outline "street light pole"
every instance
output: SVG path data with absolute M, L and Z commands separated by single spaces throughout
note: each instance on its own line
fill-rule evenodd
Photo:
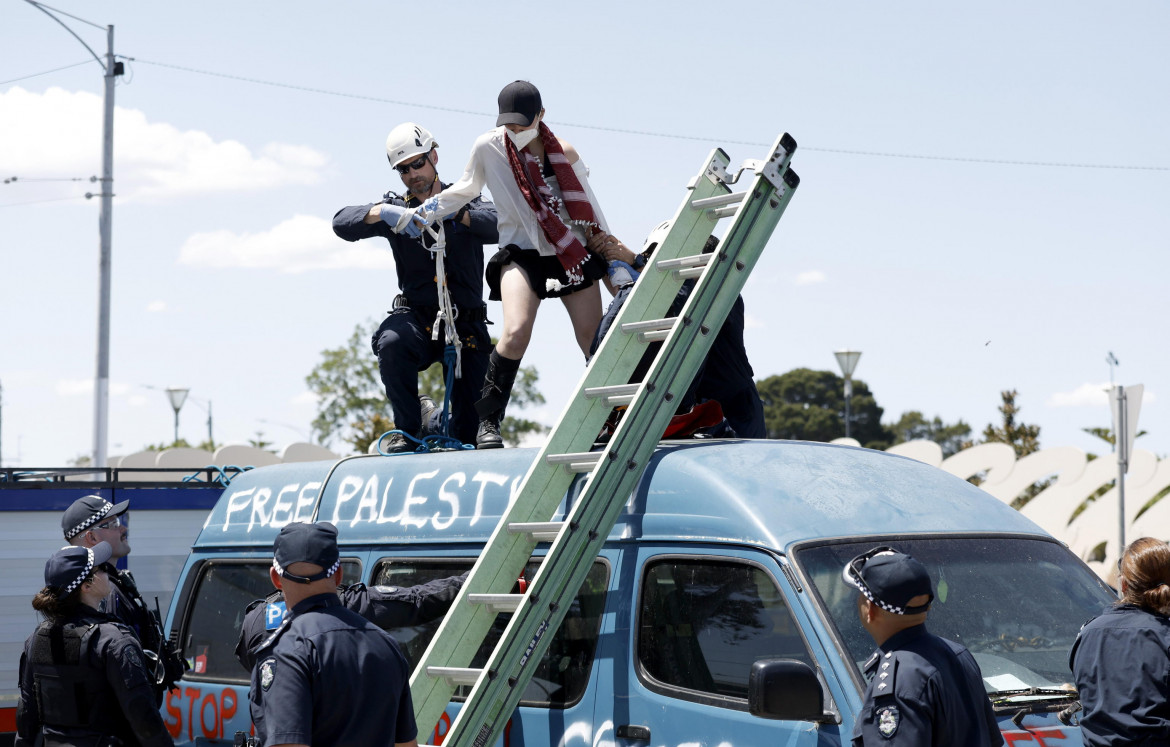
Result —
M 114 79 L 123 73 L 123 65 L 113 59 L 114 25 L 102 26 L 50 7 L 34 0 L 25 0 L 57 22 L 81 43 L 104 69 L 104 89 L 102 170 L 100 195 L 101 205 L 99 220 L 100 247 L 99 266 L 99 304 L 95 388 L 93 464 L 97 468 L 107 467 L 108 436 L 109 346 L 111 279 L 111 246 L 112 222 Z M 58 13 L 107 32 L 107 52 L 104 60 L 54 13 Z M 86 198 L 94 196 L 87 192 Z
M 174 438 L 173 443 L 177 444 L 179 439 L 178 436 L 179 416 L 180 410 L 187 397 L 189 390 L 185 388 L 174 388 L 172 387 L 165 390 L 170 400 L 174 413 Z
M 845 349 L 834 353 L 844 378 L 845 414 L 845 438 L 851 438 L 851 409 L 852 387 L 852 376 L 862 352 Z

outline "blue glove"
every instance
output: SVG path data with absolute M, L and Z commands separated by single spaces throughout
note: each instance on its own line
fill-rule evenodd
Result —
M 417 238 L 421 236 L 422 230 L 429 223 L 424 217 L 418 214 L 418 208 L 407 208 L 390 205 L 383 205 L 382 210 L 383 219 L 396 233 L 403 234 L 411 238 Z
M 387 224 L 393 229 L 406 212 L 407 208 L 386 203 L 383 203 L 380 208 L 380 219 Z
M 437 215 L 438 201 L 437 196 L 427 199 L 419 209 L 419 211 L 428 217 L 428 223 L 440 222 L 446 219 L 458 211 L 452 211 L 442 215 Z

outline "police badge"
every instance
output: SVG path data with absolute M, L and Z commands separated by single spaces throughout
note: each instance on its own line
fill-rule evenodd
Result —
M 892 737 L 898 729 L 900 719 L 900 715 L 896 706 L 888 706 L 882 708 L 877 711 L 878 730 L 881 735 L 886 738 Z
M 263 662 L 260 666 L 260 674 L 259 679 L 262 690 L 267 691 L 271 686 L 274 680 L 275 674 L 276 660 L 273 656 Z

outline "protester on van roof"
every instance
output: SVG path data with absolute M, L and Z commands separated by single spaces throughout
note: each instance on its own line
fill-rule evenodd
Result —
M 294 522 L 283 527 L 275 540 L 270 577 L 275 588 L 282 589 L 291 612 L 286 622 L 268 639 L 258 653 L 258 664 L 252 672 L 249 696 L 251 713 L 261 745 L 403 745 L 415 747 L 417 733 L 409 684 L 410 667 L 395 641 L 384 631 L 342 605 L 337 594 L 342 575 L 336 528 L 328 522 L 310 523 Z
M 476 139 L 462 178 L 423 204 L 421 214 L 407 216 L 407 220 L 424 220 L 426 215 L 446 216 L 458 210 L 486 186 L 491 192 L 499 214 L 500 251 L 488 262 L 486 274 L 492 300 L 503 301 L 504 327 L 492 355 L 478 408 L 480 419 L 477 448 L 498 448 L 503 445 L 499 429 L 522 357 L 528 348 L 539 305 L 544 298 L 560 298 L 569 315 L 577 344 L 585 355 L 602 314 L 600 292 L 594 282 L 607 276 L 607 262 L 587 248 L 589 237 L 609 230 L 598 202 L 589 185 L 587 168 L 572 145 L 555 135 L 543 120 L 545 113 L 539 89 L 528 81 L 516 80 L 499 91 L 497 127 Z
M 436 404 L 418 393 L 418 373 L 439 361 L 447 372 L 445 336 L 433 329 L 441 306 L 432 237 L 421 235 L 418 225 L 400 221 L 408 211 L 444 189 L 437 173 L 439 145 L 429 131 L 411 121 L 394 126 L 387 137 L 386 150 L 390 164 L 398 173 L 406 190 L 403 196 L 389 190 L 379 202 L 342 208 L 333 217 L 333 230 L 342 240 L 351 241 L 380 236 L 390 241 L 400 293 L 371 341 L 396 428 L 419 438 L 438 432 L 430 417 Z M 475 403 L 483 385 L 491 344 L 483 298 L 484 246 L 498 242 L 496 207 L 477 193 L 464 205 L 443 218 L 445 242 L 444 285 L 456 310 L 455 328 L 461 342 L 460 374 L 451 388 L 450 435 L 465 443 L 474 443 L 478 425 Z M 391 434 L 385 447 L 388 452 L 414 451 L 415 446 L 400 434 Z
M 1121 598 L 1118 603 L 1084 625 L 1070 652 L 1070 667 L 1074 675 L 1083 710 L 1080 720 L 1083 742 L 1089 747 L 1108 745 L 1170 744 L 1170 547 L 1166 542 L 1146 537 L 1134 541 L 1126 548 L 1118 564 Z
M 858 608 L 860 621 L 879 647 L 862 667 L 869 680 L 852 736 L 852 745 L 946 745 L 978 747 L 997 747 L 1004 742 L 984 687 L 981 670 L 970 652 L 958 643 L 930 634 L 924 625 L 935 593 L 928 572 L 920 562 L 889 547 L 878 547 L 851 560 L 842 571 L 845 582 L 858 589 Z
M 110 546 L 111 553 L 105 569 L 109 575 L 108 596 L 100 602 L 99 609 L 131 628 L 138 637 L 146 654 L 148 667 L 159 672 L 154 678 L 157 701 L 160 705 L 164 693 L 173 688 L 188 668 L 176 645 L 170 642 L 163 633 L 159 611 L 150 609 L 141 595 L 130 570 L 120 570 L 113 564 L 130 554 L 128 515 L 129 500 L 113 504 L 96 494 L 79 498 L 65 511 L 61 521 L 64 537 L 72 546 L 90 548 L 104 542 Z
M 174 745 L 156 705 L 152 676 L 144 663 L 144 653 L 135 635 L 113 617 L 97 609 L 112 589 L 105 563 L 113 557 L 110 543 L 100 542 L 91 547 L 67 547 L 55 552 L 45 565 L 45 586 L 34 598 L 31 605 L 46 618 L 27 640 L 20 661 L 16 746 L 47 745 L 137 745 L 160 747 Z

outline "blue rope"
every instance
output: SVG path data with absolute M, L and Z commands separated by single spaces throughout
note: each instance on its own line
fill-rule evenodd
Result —
M 444 352 L 444 364 L 446 372 L 442 413 L 440 417 L 441 433 L 444 437 L 449 437 L 449 417 L 451 394 L 454 384 L 454 377 L 457 360 L 457 352 L 454 345 L 446 345 Z
M 209 465 L 200 469 L 193 473 L 182 478 L 182 482 L 190 482 L 201 479 L 202 472 L 210 471 L 215 473 L 213 481 L 225 487 L 229 486 L 233 478 L 246 471 L 254 469 L 252 465 L 241 467 L 234 465 L 225 465 L 222 467 L 215 465 Z
M 403 431 L 395 429 L 386 432 L 381 435 L 376 443 L 376 449 L 381 456 L 400 456 L 404 454 L 429 453 L 441 451 L 464 450 L 473 450 L 476 446 L 462 443 L 459 439 L 441 434 L 428 435 L 421 440 Z M 395 452 L 387 452 L 383 450 L 382 442 L 389 435 L 398 434 L 417 445 L 413 451 Z

